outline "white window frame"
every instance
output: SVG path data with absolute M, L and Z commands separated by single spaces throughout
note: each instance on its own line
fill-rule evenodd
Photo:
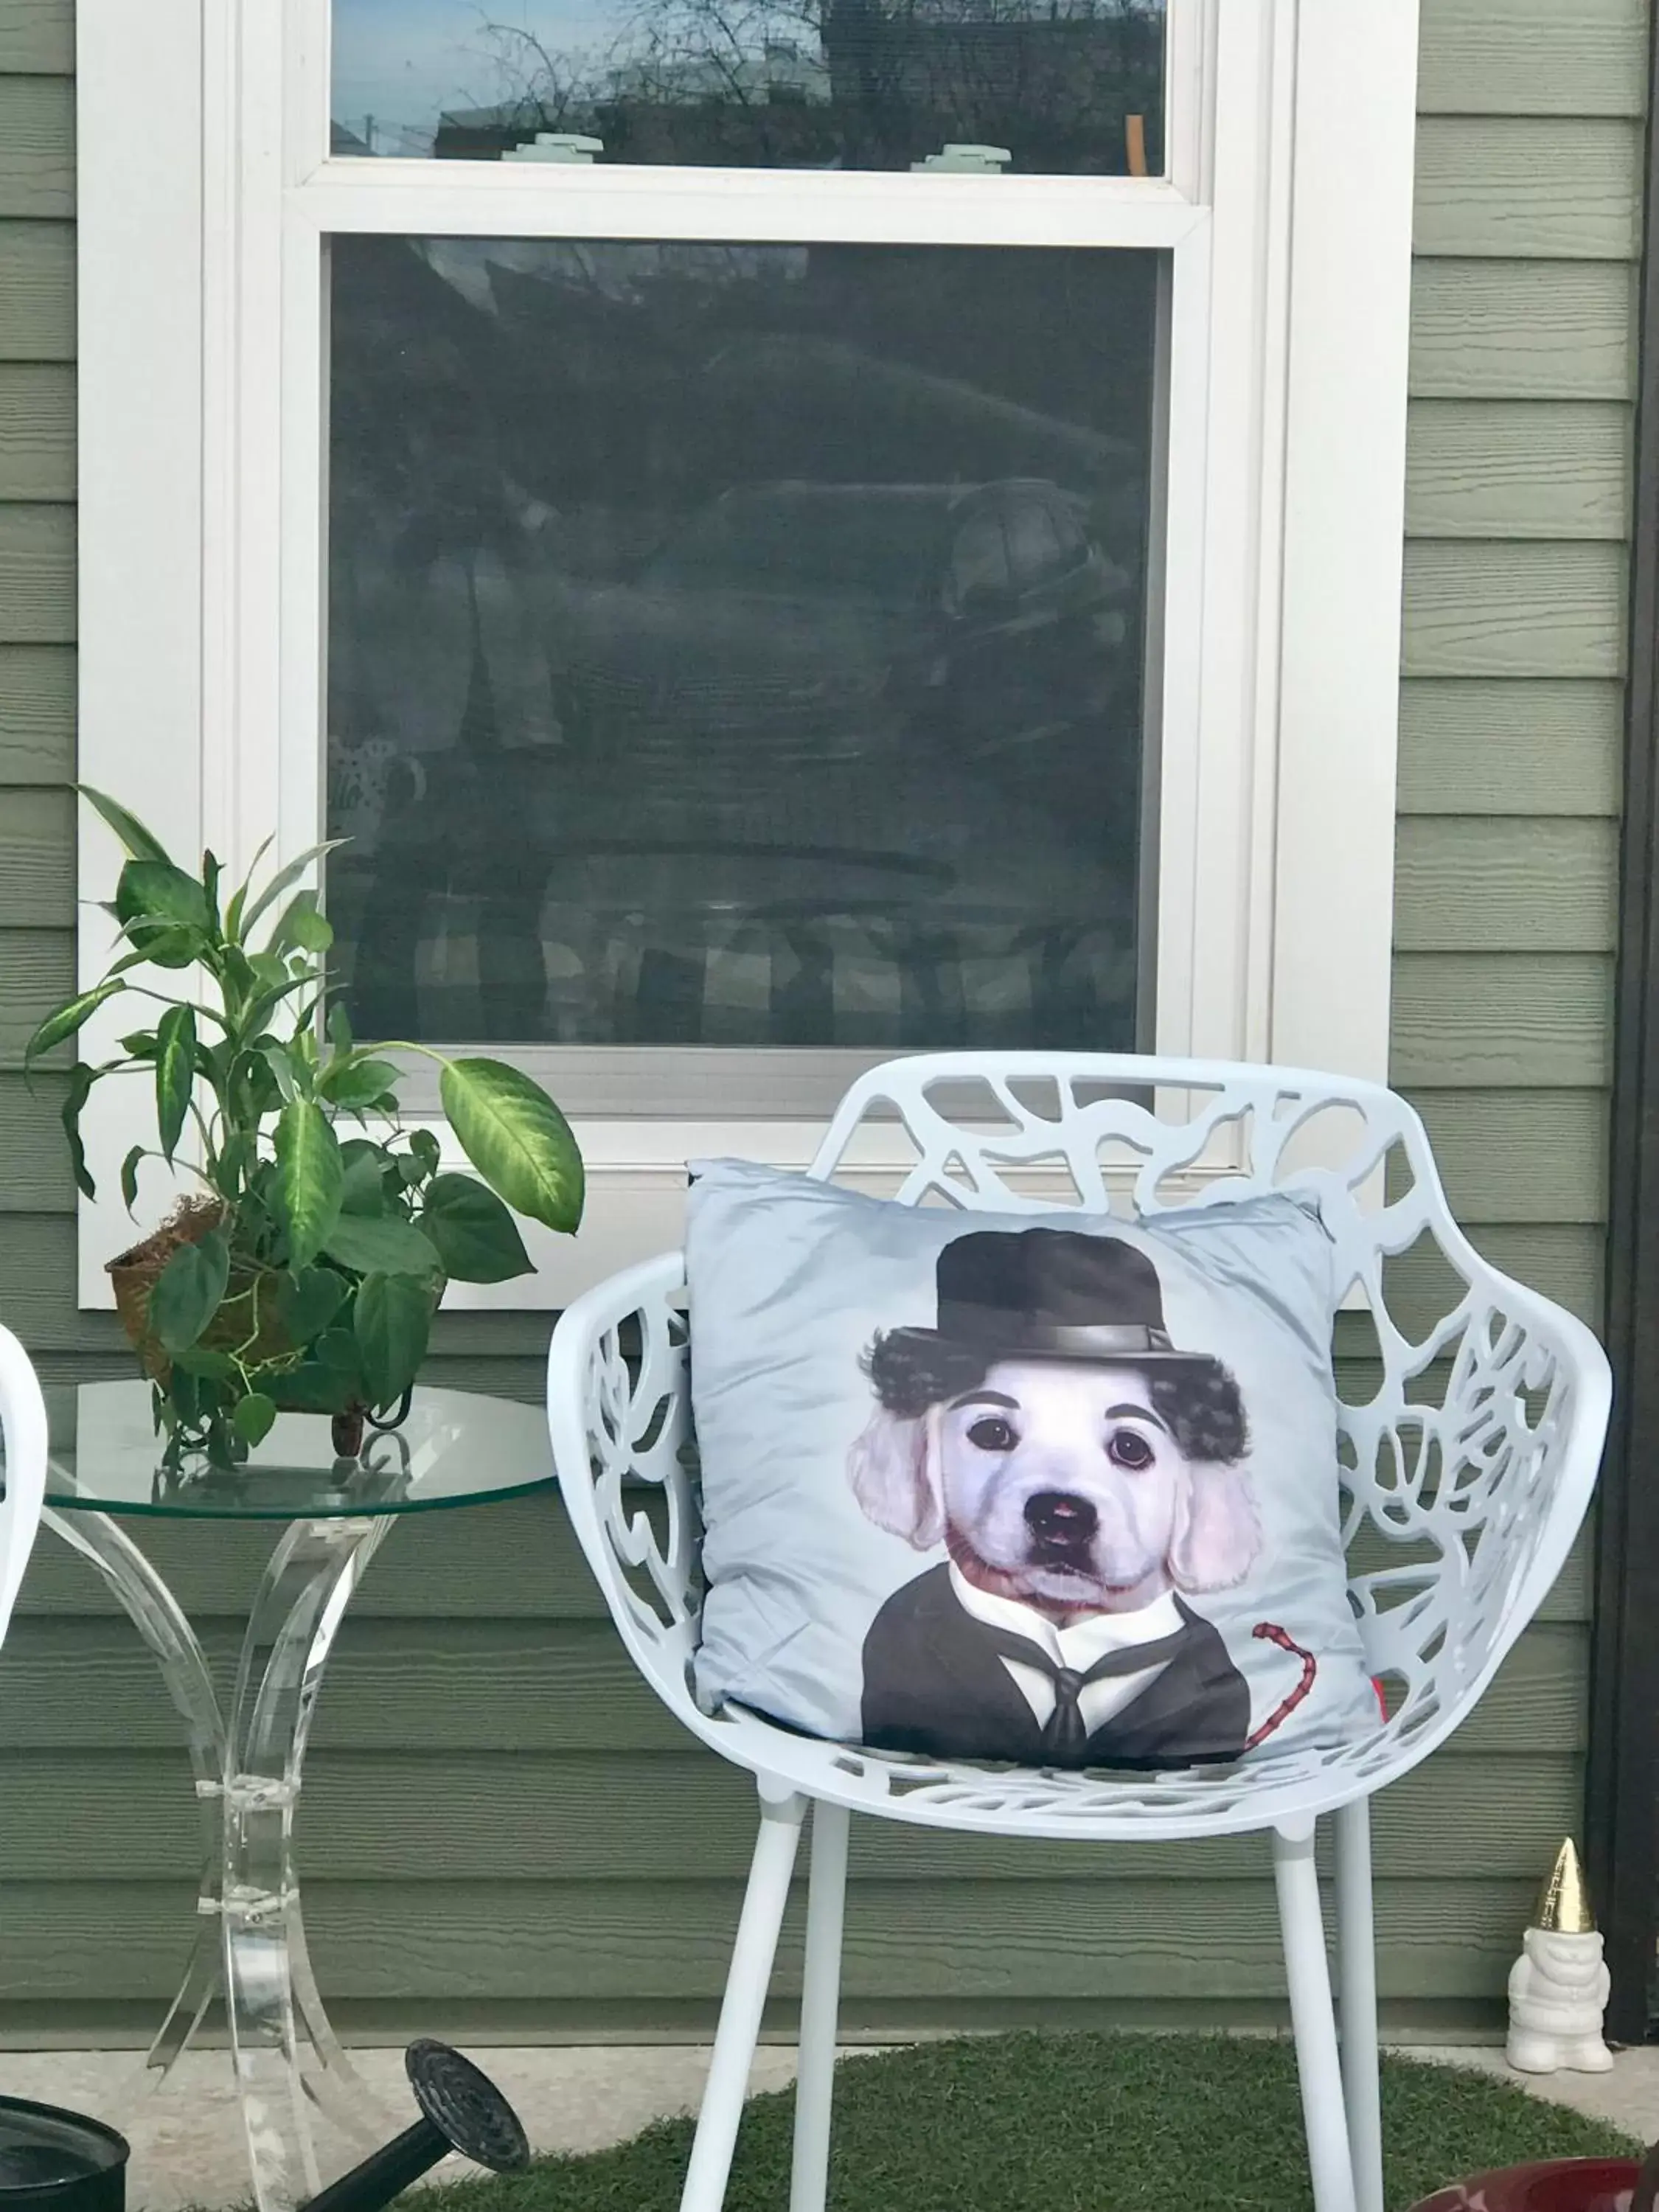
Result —
M 79 0 L 80 775 L 132 805 L 181 854 L 210 846 L 235 875 L 274 828 L 280 857 L 314 842 L 322 810 L 324 335 L 319 240 L 333 232 L 1142 246 L 1170 252 L 1169 467 L 1164 500 L 1155 942 L 1157 1049 L 1385 1075 L 1388 1053 L 1418 0 L 1170 0 L 1170 159 L 1165 179 L 508 165 L 328 156 L 328 0 Z M 738 1121 L 651 1113 L 576 1116 L 589 1167 L 588 1221 L 578 1240 L 538 1239 L 533 1281 L 451 1289 L 450 1304 L 553 1307 L 619 1264 L 676 1241 L 686 1157 L 727 1150 L 804 1165 L 820 1123 L 782 1112 Z M 101 1194 L 81 1208 L 80 1303 L 110 1305 L 104 1262 L 132 1238 L 112 1172 L 149 1105 L 140 1083 L 94 1092 L 83 1132 Z M 82 900 L 108 897 L 118 863 L 106 832 L 83 821 L 79 860 Z M 95 980 L 111 949 L 103 917 L 82 905 L 81 976 Z M 111 1012 L 88 1033 L 88 1058 L 120 1027 Z

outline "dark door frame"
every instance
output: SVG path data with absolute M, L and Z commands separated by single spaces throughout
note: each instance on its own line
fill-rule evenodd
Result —
M 1644 252 L 1638 297 L 1638 404 L 1636 428 L 1632 571 L 1610 1168 L 1606 1339 L 1616 1376 L 1613 1420 L 1597 1510 L 1585 1832 L 1592 1899 L 1598 1905 L 1612 1980 L 1608 2033 L 1626 2043 L 1647 2040 L 1656 2033 L 1659 1924 L 1659 32 L 1650 40 Z

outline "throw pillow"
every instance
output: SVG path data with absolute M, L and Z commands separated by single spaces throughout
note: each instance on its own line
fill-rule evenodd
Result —
M 1137 1223 L 1079 1214 L 1003 1215 L 903 1206 L 750 1164 L 725 1160 L 694 1167 L 688 1233 L 693 1410 L 702 1466 L 706 1596 L 696 1682 L 707 1710 L 732 1700 L 798 1729 L 896 1752 L 1042 1765 L 1180 1768 L 1350 1739 L 1378 1725 L 1378 1709 L 1346 1591 L 1330 1343 L 1336 1297 L 1331 1243 L 1313 1208 L 1290 1196 L 1249 1197 Z

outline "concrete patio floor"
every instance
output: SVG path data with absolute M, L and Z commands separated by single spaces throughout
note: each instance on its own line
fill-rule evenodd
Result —
M 137 2051 L 113 2052 L 0 2053 L 0 2093 L 58 2104 L 96 2115 L 123 2130 L 134 2147 L 127 2201 L 135 2212 L 179 2212 L 180 2207 L 222 2208 L 246 2202 L 249 2194 L 243 2141 L 225 2052 L 189 2054 L 169 2084 L 156 2091 Z M 586 2150 L 625 2139 L 655 2118 L 694 2109 L 708 2057 L 702 2046 L 609 2046 L 596 2048 L 493 2048 L 477 2052 L 480 2062 L 514 2103 L 537 2150 Z M 1606 2118 L 1645 2141 L 1659 2136 L 1659 2046 L 1621 2051 L 1611 2075 L 1562 2075 L 1535 2081 L 1510 2074 L 1498 2047 L 1412 2047 L 1407 2055 L 1504 2075 L 1535 2093 Z M 366 2086 L 383 2100 L 388 2135 L 413 2114 L 398 2051 L 375 2049 L 353 2054 Z M 763 2046 L 757 2057 L 753 2087 L 757 2091 L 785 2087 L 793 2075 L 793 2051 Z M 440 2175 L 462 2170 L 450 2160 Z M 341 2142 L 337 2165 L 349 2162 Z

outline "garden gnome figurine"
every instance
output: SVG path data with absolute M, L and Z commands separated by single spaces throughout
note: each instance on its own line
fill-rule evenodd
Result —
M 1524 1950 L 1509 1977 L 1510 2024 L 1505 2052 L 1511 2068 L 1531 2074 L 1545 2074 L 1565 2069 L 1594 2073 L 1609 2069 L 1613 2063 L 1601 2032 L 1610 1984 L 1575 1846 L 1570 1838 L 1563 1843 L 1533 1922 L 1524 1932 Z

